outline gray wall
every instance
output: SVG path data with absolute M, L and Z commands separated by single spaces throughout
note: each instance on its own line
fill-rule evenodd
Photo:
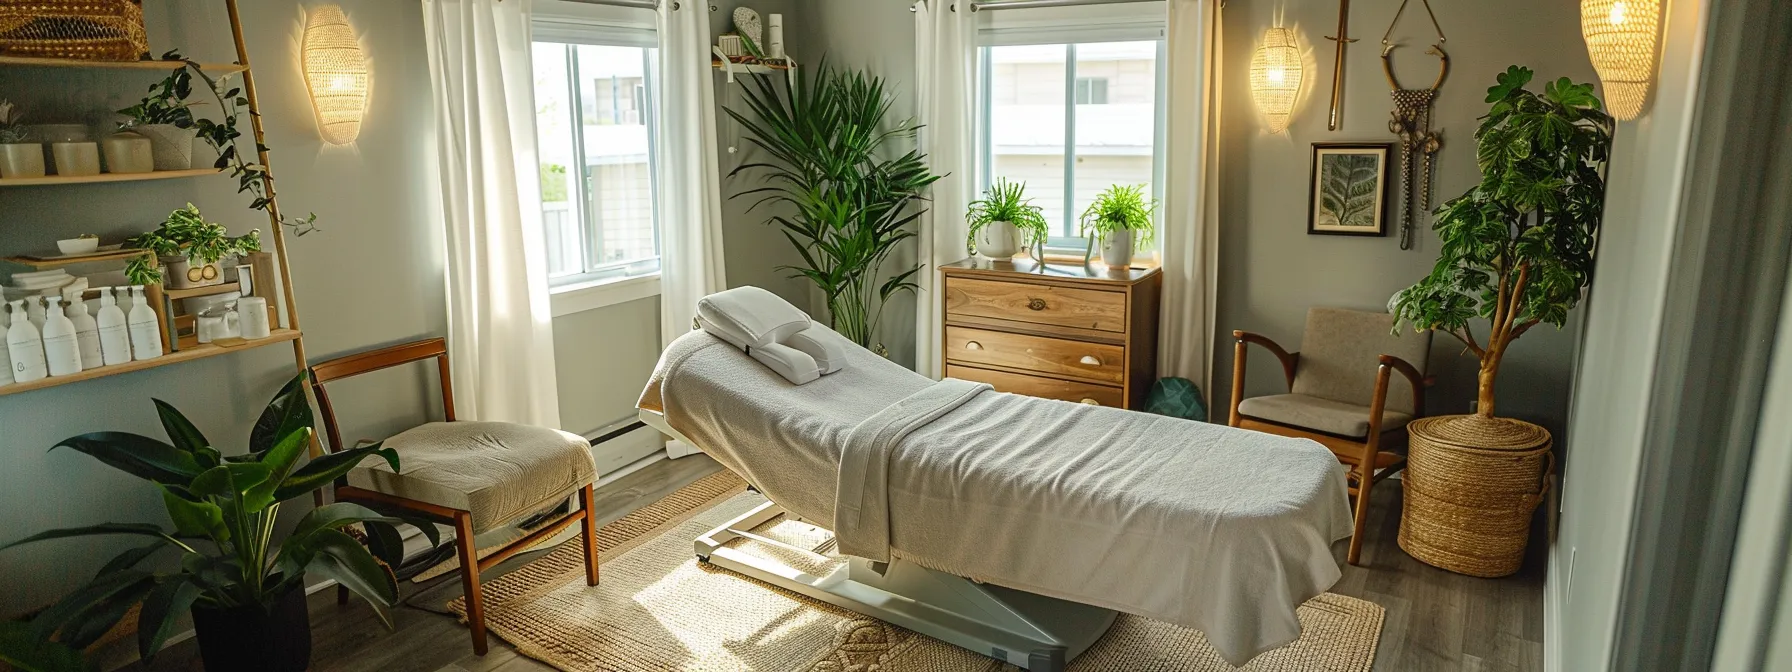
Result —
M 1391 215 L 1388 238 L 1308 235 L 1306 231 L 1312 142 L 1391 142 L 1387 124 L 1392 106 L 1377 43 L 1400 4 L 1399 0 L 1361 0 L 1351 3 L 1351 35 L 1363 40 L 1351 46 L 1346 59 L 1343 125 L 1337 132 L 1326 131 L 1334 51 L 1325 35 L 1335 35 L 1337 4 L 1328 0 L 1301 0 L 1287 3 L 1230 2 L 1224 11 L 1224 26 L 1218 301 L 1212 391 L 1217 413 L 1228 409 L 1233 359 L 1232 329 L 1260 332 L 1292 350 L 1299 348 L 1307 309 L 1320 305 L 1382 311 L 1394 293 L 1422 278 L 1434 264 L 1439 245 L 1426 220 L 1415 223 L 1415 249 L 1401 251 Z M 1576 3 L 1521 0 L 1507 3 L 1435 3 L 1453 65 L 1436 103 L 1432 127 L 1441 129 L 1445 145 L 1437 160 L 1433 204 L 1462 193 L 1478 181 L 1473 134 L 1495 74 L 1516 63 L 1537 71 L 1535 82 L 1566 76 L 1583 83 L 1595 78 L 1580 36 Z M 1537 422 L 1559 434 L 1563 428 L 1580 312 L 1574 312 L 1566 329 L 1535 328 L 1518 341 L 1503 363 L 1498 385 L 1498 414 Z M 1308 67 L 1291 126 L 1284 134 L 1268 135 L 1250 95 L 1247 66 L 1265 28 L 1277 23 L 1295 30 Z M 1477 361 L 1453 338 L 1439 334 L 1434 342 L 1429 370 L 1439 378 L 1427 400 L 1431 413 L 1466 413 L 1475 397 Z M 1408 6 L 1393 39 L 1403 46 L 1394 52 L 1395 72 L 1404 87 L 1423 87 L 1435 78 L 1438 60 L 1422 53 L 1435 36 L 1420 6 Z M 1285 392 L 1281 371 L 1266 353 L 1253 348 L 1246 387 L 1247 395 Z M 1476 338 L 1485 341 L 1486 324 L 1478 324 Z

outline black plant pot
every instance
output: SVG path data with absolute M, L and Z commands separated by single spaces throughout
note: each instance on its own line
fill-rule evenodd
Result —
M 212 609 L 196 606 L 192 610 L 196 635 L 206 672 L 302 672 L 310 666 L 311 638 L 305 590 L 296 589 L 289 591 L 264 610 L 261 606 L 253 606 Z

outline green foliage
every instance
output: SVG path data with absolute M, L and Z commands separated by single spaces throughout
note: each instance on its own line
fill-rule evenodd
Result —
M 995 182 L 985 193 L 984 198 L 970 203 L 965 216 L 969 227 L 967 238 L 967 252 L 976 253 L 975 240 L 979 232 L 993 222 L 1009 222 L 1023 231 L 1027 242 L 1036 248 L 1043 245 L 1049 233 L 1049 225 L 1042 214 L 1042 207 L 1030 205 L 1030 199 L 1024 197 L 1025 182 L 1014 183 L 998 177 Z
M 543 202 L 551 203 L 567 201 L 569 197 L 566 180 L 567 172 L 567 166 L 555 164 L 541 164 L 540 169 L 541 197 Z
M 917 235 L 909 227 L 922 213 L 923 191 L 936 180 L 917 150 L 886 159 L 890 139 L 913 137 L 919 127 L 911 121 L 886 123 L 891 101 L 882 78 L 830 68 L 824 61 L 812 74 L 796 70 L 793 83 L 785 76 L 754 75 L 743 88 L 747 111 L 725 108 L 725 112 L 747 130 L 747 140 L 766 156 L 736 167 L 729 176 L 755 172 L 763 185 L 734 194 L 731 198 L 758 197 L 749 211 L 768 204 L 786 204 L 795 211 L 793 215 L 773 214 L 766 221 L 777 225 L 802 257 L 803 265 L 781 267 L 815 284 L 825 295 L 832 327 L 858 344 L 869 347 L 886 304 L 897 293 L 914 290 L 919 264 L 883 277 L 883 266 L 901 242 Z
M 1101 192 L 1080 217 L 1080 235 L 1100 238 L 1122 230 L 1130 230 L 1137 244 L 1141 246 L 1149 246 L 1154 239 L 1155 231 L 1154 215 L 1159 203 L 1145 194 L 1145 185 L 1122 185 L 1116 184 Z
M 23 122 L 23 113 L 10 100 L 0 99 L 0 144 L 6 144 L 25 143 L 29 136 L 29 129 Z
M 312 509 L 276 549 L 274 530 L 282 502 L 308 494 L 344 475 L 366 458 L 379 456 L 398 469 L 398 453 L 379 444 L 341 451 L 300 464 L 312 437 L 314 424 L 301 373 L 282 388 L 259 417 L 245 454 L 226 457 L 180 411 L 157 399 L 155 403 L 169 442 L 122 432 L 101 432 L 68 438 L 55 446 L 77 450 L 119 470 L 151 482 L 160 493 L 174 530 L 147 523 L 111 523 L 46 531 L 7 544 L 0 549 L 38 541 L 98 535 L 131 535 L 150 539 L 150 544 L 125 551 L 106 564 L 92 582 L 68 595 L 27 622 L 0 622 L 0 660 L 24 670 L 60 671 L 86 669 L 79 653 L 116 625 L 132 607 L 142 605 L 137 627 L 139 652 L 147 661 L 164 645 L 176 619 L 190 607 L 223 608 L 250 606 L 269 607 L 290 591 L 303 589 L 307 572 L 331 578 L 375 604 L 381 618 L 397 598 L 396 580 L 389 568 L 399 563 L 402 550 L 382 541 L 370 552 L 341 528 L 359 523 L 371 538 L 398 539 L 395 524 L 403 521 L 348 502 Z M 139 566 L 165 551 L 179 553 L 178 570 L 157 574 Z M 437 539 L 433 524 L 421 526 L 433 543 Z
M 1374 227 L 1374 210 L 1378 193 L 1379 159 L 1374 156 L 1359 154 L 1338 154 L 1325 157 L 1326 165 L 1322 175 L 1320 195 L 1322 208 L 1335 216 L 1341 226 Z
M 128 119 L 118 125 L 122 130 L 137 126 L 166 124 L 188 129 L 195 125 L 195 118 L 190 108 L 195 104 L 186 101 L 192 94 L 192 73 L 183 67 L 174 70 L 167 78 L 150 86 L 148 95 L 135 105 L 118 111 Z
M 241 236 L 231 237 L 221 224 L 206 222 L 197 207 L 190 203 L 183 208 L 174 210 L 156 229 L 126 240 L 127 247 L 154 251 L 154 255 L 139 255 L 127 261 L 126 274 L 132 284 L 144 285 L 160 282 L 162 277 L 156 263 L 162 256 L 183 256 L 199 264 L 215 263 L 227 256 L 241 255 L 262 250 L 258 229 Z
M 1437 209 L 1434 227 L 1442 241 L 1439 257 L 1431 274 L 1395 297 L 1392 308 L 1398 317 L 1418 328 L 1438 329 L 1456 337 L 1482 360 L 1482 414 L 1491 415 L 1491 383 L 1508 344 L 1536 324 L 1562 325 L 1591 279 L 1594 246 L 1604 202 L 1603 170 L 1609 154 L 1613 121 L 1603 112 L 1590 84 L 1576 84 L 1565 78 L 1546 83 L 1542 95 L 1526 89 L 1533 72 L 1513 65 L 1488 90 L 1486 101 L 1492 105 L 1476 132 L 1481 183 Z M 1492 326 L 1485 345 L 1476 340 L 1469 326 L 1476 317 L 1489 320 Z

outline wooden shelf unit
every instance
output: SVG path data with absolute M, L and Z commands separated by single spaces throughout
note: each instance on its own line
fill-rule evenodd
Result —
M 0 56 L 0 66 L 132 70 L 171 71 L 185 63 L 181 61 L 144 60 L 132 61 L 116 61 L 69 59 L 11 56 Z M 228 73 L 245 71 L 247 66 L 225 63 L 200 63 L 201 68 L 207 72 Z
M 0 261 L 26 266 L 41 270 L 79 264 L 112 261 L 120 261 L 150 253 L 147 249 L 121 249 L 98 252 L 92 254 L 72 257 L 60 257 L 48 258 L 25 255 L 0 258 Z
M 103 173 L 86 176 L 47 175 L 43 177 L 19 178 L 0 178 L 0 187 L 42 186 L 129 182 L 186 178 L 222 174 L 217 168 L 206 167 L 184 170 L 155 171 L 144 173 Z
M 300 332 L 288 329 L 272 330 L 270 337 L 252 341 L 233 347 L 223 347 L 211 344 L 201 345 L 190 349 L 171 352 L 154 359 L 137 361 L 91 369 L 73 375 L 45 378 L 30 382 L 0 386 L 0 396 L 27 392 L 111 376 L 129 373 L 249 350 L 272 344 L 294 342 L 300 338 Z

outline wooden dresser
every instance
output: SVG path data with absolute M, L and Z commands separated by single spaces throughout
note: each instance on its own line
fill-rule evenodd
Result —
M 1156 268 L 1111 271 L 1100 265 L 1087 269 L 1078 264 L 1039 264 L 1023 259 L 995 262 L 973 258 L 940 267 L 944 288 L 943 353 L 945 376 L 991 384 L 998 391 L 1124 408 L 1141 408 L 1155 377 L 1161 274 Z

